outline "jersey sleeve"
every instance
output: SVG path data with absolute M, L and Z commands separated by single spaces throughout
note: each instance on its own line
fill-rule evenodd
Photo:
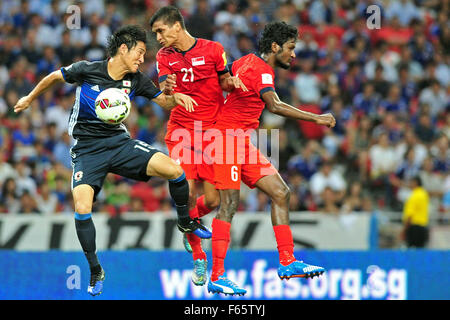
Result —
M 76 83 L 74 82 L 80 83 L 82 82 L 83 74 L 85 73 L 87 64 L 88 62 L 83 60 L 72 64 L 66 67 L 63 67 L 60 69 L 63 75 L 64 80 L 68 83 Z
M 157 87 L 155 85 L 151 79 L 146 75 L 140 72 L 139 71 L 138 83 L 137 81 L 136 90 L 136 96 L 143 96 L 151 100 L 155 98 L 163 92 Z
M 158 79 L 159 83 L 160 83 L 166 80 L 167 76 L 173 73 L 169 65 L 168 66 L 168 61 L 166 57 L 166 55 L 161 54 L 161 51 L 157 52 L 156 61 L 157 59 L 156 66 L 158 74 Z
M 274 80 L 274 78 L 273 73 L 266 69 L 255 69 L 253 82 L 254 90 L 258 93 L 260 98 L 262 99 L 262 94 L 268 91 L 275 91 Z
M 215 61 L 216 71 L 217 71 L 219 75 L 229 72 L 228 67 L 228 65 L 226 53 L 221 43 L 215 42 L 215 48 L 216 46 L 214 61 Z

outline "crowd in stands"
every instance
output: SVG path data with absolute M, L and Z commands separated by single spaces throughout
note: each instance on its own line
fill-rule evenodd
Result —
M 279 136 L 277 166 L 291 189 L 290 206 L 291 211 L 315 211 L 335 214 L 375 210 L 400 211 L 410 192 L 409 178 L 419 175 L 431 197 L 433 216 L 444 218 L 450 215 L 450 115 L 449 111 L 450 93 L 450 27 L 448 16 L 450 2 L 442 0 L 393 0 L 389 1 L 323 0 L 230 0 L 184 0 L 106 1 L 2 0 L 0 8 L 0 213 L 37 213 L 44 214 L 73 213 L 70 185 L 72 171 L 70 149 L 73 140 L 67 133 L 68 119 L 74 100 L 75 87 L 65 83 L 41 95 L 26 112 L 15 114 L 12 108 L 19 98 L 29 93 L 39 80 L 52 71 L 80 60 L 100 60 L 106 58 L 105 48 L 108 37 L 119 27 L 126 24 L 140 24 L 148 27 L 148 20 L 158 7 L 166 5 L 177 5 L 184 14 L 188 31 L 194 36 L 218 41 L 225 47 L 229 62 L 256 51 L 258 37 L 267 21 L 280 20 L 298 26 L 300 35 L 296 48 L 296 58 L 290 70 L 276 69 L 276 88 L 281 100 L 308 111 L 319 113 L 332 112 L 338 124 L 332 129 L 320 127 L 312 123 L 286 119 L 264 111 L 261 117 L 261 128 L 275 130 Z M 173 208 L 165 181 L 155 178 L 146 183 L 132 181 L 111 174 L 107 178 L 93 210 L 116 215 L 126 212 L 157 211 L 172 212 Z M 165 151 L 164 138 L 168 112 L 144 98 L 136 98 L 126 124 L 132 136 Z M 270 205 L 266 194 L 242 187 L 240 211 L 270 211 Z M 157 83 L 155 56 L 158 48 L 153 37 L 142 70 Z M 380 29 L 369 29 L 367 22 L 370 14 L 365 11 L 370 4 L 380 5 L 381 11 Z M 80 13 L 79 28 L 70 28 L 76 13 Z

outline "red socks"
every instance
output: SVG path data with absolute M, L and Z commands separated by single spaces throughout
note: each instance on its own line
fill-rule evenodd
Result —
M 193 234 L 186 234 L 188 241 L 191 246 L 192 250 L 193 260 L 201 259 L 206 260 L 207 258 L 206 254 L 203 250 L 201 244 L 201 239 L 197 236 Z M 204 203 L 205 196 L 203 195 L 197 198 L 196 205 L 193 209 L 189 211 L 190 218 L 200 218 L 212 211 L 212 209 L 208 208 Z
M 197 197 L 196 206 L 198 213 L 198 217 L 200 218 L 206 215 L 212 211 L 213 209 L 208 208 L 205 204 L 205 195 L 203 195 L 198 198 Z
M 214 217 L 212 224 L 212 248 L 213 264 L 212 268 L 211 281 L 216 281 L 221 274 L 225 273 L 224 262 L 230 241 L 230 230 L 231 224 L 225 221 L 219 220 Z
M 296 260 L 293 254 L 294 245 L 293 240 L 292 233 L 289 225 L 278 225 L 273 227 L 278 248 L 280 264 L 285 266 L 291 263 Z

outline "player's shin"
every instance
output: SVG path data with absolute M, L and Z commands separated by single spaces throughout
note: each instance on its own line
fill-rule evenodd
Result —
M 190 220 L 188 201 L 189 201 L 189 185 L 187 181 L 184 172 L 181 176 L 175 179 L 168 179 L 169 187 L 169 191 L 171 196 L 175 203 L 178 218 L 181 223 L 188 223 Z
M 213 233 L 212 238 L 212 250 L 213 262 L 211 280 L 216 281 L 221 274 L 225 273 L 224 262 L 230 241 L 230 233 L 231 223 L 221 220 L 214 218 L 212 224 L 212 229 Z
M 90 213 L 88 214 L 80 214 L 76 212 L 75 215 L 75 222 L 76 232 L 80 243 L 84 253 L 86 257 L 90 267 L 91 273 L 98 273 L 101 269 L 99 261 L 96 252 L 96 230 Z

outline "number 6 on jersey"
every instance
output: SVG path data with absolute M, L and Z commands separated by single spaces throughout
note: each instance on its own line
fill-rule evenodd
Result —
M 235 182 L 237 182 L 239 179 L 239 174 L 238 167 L 236 166 L 232 166 L 231 169 L 231 180 Z

